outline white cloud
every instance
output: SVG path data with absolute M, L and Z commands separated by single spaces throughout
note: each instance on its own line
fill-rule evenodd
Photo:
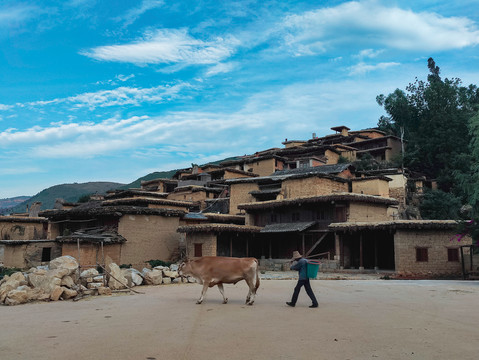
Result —
M 230 63 L 220 63 L 213 66 L 208 69 L 205 74 L 207 77 L 216 75 L 222 73 L 227 73 L 232 71 L 239 66 L 237 65 L 239 64 L 232 62 L 228 62 Z
M 13 108 L 15 106 L 11 105 L 0 104 L 0 111 L 5 111 Z
M 162 7 L 164 4 L 164 0 L 143 0 L 140 6 L 131 9 L 122 16 L 117 18 L 118 21 L 124 21 L 124 26 L 130 25 L 136 21 L 141 15 L 150 10 L 156 8 Z
M 386 7 L 375 1 L 367 1 L 359 2 L 353 1 L 336 6 L 306 12 L 299 15 L 290 15 L 284 19 L 283 28 L 286 32 L 284 39 L 290 51 L 307 54 L 306 49 L 312 53 L 319 53 L 336 44 L 355 43 L 362 44 L 366 43 L 404 50 L 418 50 L 433 51 L 457 49 L 469 46 L 473 46 L 479 43 L 479 32 L 476 25 L 472 20 L 462 17 L 444 17 L 435 13 L 427 12 L 416 13 L 410 10 L 404 10 L 397 7 Z
M 97 47 L 90 50 L 81 52 L 81 54 L 101 61 L 108 61 L 134 63 L 138 65 L 157 64 L 179 64 L 183 65 L 206 64 L 213 64 L 218 63 L 228 58 L 233 54 L 238 43 L 237 39 L 231 38 L 217 38 L 211 41 L 204 41 L 196 39 L 190 36 L 185 29 L 161 29 L 154 32 L 146 34 L 144 38 L 129 44 L 104 46 Z
M 384 52 L 384 49 L 377 50 L 371 49 L 366 49 L 362 50 L 354 57 L 362 59 L 365 58 L 374 58 Z
M 19 156 L 27 156 L 31 158 L 83 158 L 103 155 L 124 154 L 140 156 L 151 147 L 158 149 L 155 153 L 157 157 L 170 161 L 180 153 L 186 154 L 184 158 L 190 162 L 205 160 L 212 154 L 226 153 L 236 155 L 253 152 L 259 149 L 279 145 L 284 138 L 302 138 L 314 132 L 327 134 L 331 126 L 342 124 L 353 128 L 374 126 L 381 112 L 374 100 L 377 94 L 388 91 L 383 84 L 373 84 L 366 81 L 332 82 L 328 83 L 324 82 L 299 83 L 277 89 L 256 94 L 248 99 L 242 108 L 234 112 L 192 111 L 174 112 L 158 117 L 140 116 L 125 119 L 111 118 L 100 122 L 52 123 L 47 126 L 38 126 L 27 129 L 8 129 L 0 133 L 0 149 L 20 152 Z M 350 118 L 344 118 L 345 113 L 355 114 Z M 377 113 L 378 117 L 370 118 L 371 113 Z
M 400 63 L 392 62 L 385 62 L 372 65 L 371 64 L 367 64 L 363 62 L 361 62 L 349 68 L 350 72 L 349 74 L 352 75 L 364 74 L 365 73 L 376 70 L 383 70 L 387 68 L 400 65 Z
M 135 75 L 133 74 L 128 75 L 124 75 L 120 74 L 115 77 L 116 79 L 122 82 L 124 82 L 135 77 Z
M 158 103 L 167 101 L 181 97 L 180 92 L 187 88 L 191 88 L 191 85 L 187 83 L 181 83 L 169 86 L 160 86 L 149 88 L 118 87 L 112 90 L 102 90 L 95 92 L 85 93 L 65 98 L 61 98 L 45 101 L 37 101 L 24 104 L 16 104 L 19 108 L 27 105 L 32 107 L 52 105 L 67 103 L 71 104 L 76 108 L 82 108 L 86 107 L 93 109 L 100 107 L 118 106 L 129 105 L 137 106 L 143 103 Z M 126 79 L 121 81 L 126 81 Z
M 9 6 L 0 8 L 0 27 L 7 27 L 20 24 L 28 20 L 33 17 L 37 14 L 39 9 L 37 7 L 29 5 L 18 5 L 14 6 Z

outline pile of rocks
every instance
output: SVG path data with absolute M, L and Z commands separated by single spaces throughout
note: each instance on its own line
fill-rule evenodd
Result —
M 80 297 L 84 295 L 111 295 L 112 291 L 125 289 L 141 285 L 155 285 L 176 283 L 195 282 L 194 278 L 181 278 L 178 273 L 178 265 L 173 264 L 169 267 L 165 266 L 158 266 L 152 269 L 144 268 L 141 272 L 133 268 L 122 269 L 116 264 L 112 262 L 107 263 L 104 273 L 100 274 L 98 270 L 94 268 L 86 269 L 79 274 L 79 265 L 75 258 L 68 256 L 62 256 L 51 261 L 49 266 L 41 266 L 31 269 L 24 273 L 20 272 L 15 273 L 0 280 L 0 304 L 16 305 L 34 301 L 50 301 L 65 300 Z
M 48 268 L 44 267 L 32 268 L 25 273 L 19 272 L 15 273 L 10 276 L 5 276 L 0 282 L 0 304 L 15 305 L 37 300 L 49 301 L 50 300 L 55 301 L 61 299 L 67 299 L 74 298 L 81 289 L 77 283 L 76 272 L 78 268 L 78 262 L 72 257 L 68 256 L 65 256 L 52 260 Z

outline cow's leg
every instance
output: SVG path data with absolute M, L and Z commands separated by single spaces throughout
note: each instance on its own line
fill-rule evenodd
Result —
M 226 304 L 228 302 L 228 298 L 225 297 L 224 292 L 223 284 L 221 283 L 217 285 L 220 292 L 223 297 L 223 304 Z
M 245 281 L 247 282 L 249 289 L 249 291 L 246 300 L 246 304 L 249 305 L 253 305 L 255 298 L 255 289 L 254 284 L 252 279 L 246 278 Z
M 208 288 L 208 282 L 204 281 L 203 284 L 202 293 L 201 291 L 201 296 L 197 301 L 196 303 L 199 304 L 201 304 L 204 298 L 204 296 Z

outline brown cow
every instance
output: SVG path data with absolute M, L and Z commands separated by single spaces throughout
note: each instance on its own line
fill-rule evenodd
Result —
M 223 297 L 223 303 L 226 304 L 228 300 L 224 295 L 223 283 L 231 283 L 235 284 L 241 280 L 245 280 L 249 287 L 249 291 L 246 300 L 246 304 L 251 305 L 254 303 L 256 292 L 260 284 L 258 260 L 255 258 L 243 258 L 225 257 L 206 256 L 193 260 L 187 260 L 181 264 L 178 271 L 181 276 L 189 275 L 195 278 L 199 284 L 203 284 L 201 295 L 196 304 L 201 304 L 208 287 L 218 286 L 219 290 Z

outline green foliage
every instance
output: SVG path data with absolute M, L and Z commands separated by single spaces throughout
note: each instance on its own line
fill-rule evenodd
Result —
M 340 155 L 337 162 L 339 164 L 343 164 L 348 163 L 350 162 L 348 158 L 347 160 L 347 158 L 342 156 L 343 155 Z
M 461 196 L 461 189 L 454 186 L 457 180 L 455 176 L 469 167 L 471 161 L 466 156 L 471 138 L 468 128 L 469 119 L 473 116 L 479 107 L 479 91 L 476 85 L 462 86 L 460 78 L 442 79 L 440 75 L 440 70 L 431 57 L 428 61 L 429 74 L 426 82 L 416 78 L 415 82 L 408 85 L 405 91 L 398 89 L 387 96 L 381 95 L 377 97 L 378 104 L 383 106 L 388 115 L 380 118 L 377 126 L 382 130 L 399 137 L 403 134 L 407 145 L 405 150 L 404 159 L 405 166 L 412 170 L 424 173 L 428 178 L 437 180 L 439 188 L 447 192 L 452 191 Z
M 460 217 L 461 200 L 451 193 L 448 193 L 441 190 L 428 190 L 425 194 L 420 206 L 420 212 L 423 219 L 438 220 L 459 219 Z
M 80 196 L 77 201 L 79 203 L 87 203 L 90 199 L 91 194 L 85 194 L 81 196 Z
M 22 270 L 18 268 L 8 268 L 0 267 L 0 280 L 4 278 L 3 277 L 7 275 L 9 276 L 13 274 L 14 273 L 19 272 Z
M 123 268 L 131 268 L 132 266 L 132 264 L 122 264 L 118 267 Z
M 171 262 L 159 260 L 150 260 L 146 262 L 149 263 L 152 268 L 156 267 L 157 266 L 166 266 L 168 267 L 173 263 Z
M 12 209 L 12 212 L 26 212 L 26 205 L 30 205 L 34 202 L 41 202 L 42 204 L 41 209 L 53 209 L 55 202 L 55 200 L 60 198 L 65 200 L 67 202 L 76 202 L 81 195 L 95 193 L 104 194 L 109 190 L 116 189 L 124 184 L 109 182 L 89 182 L 87 183 L 83 183 L 65 184 L 53 186 L 44 190 Z

